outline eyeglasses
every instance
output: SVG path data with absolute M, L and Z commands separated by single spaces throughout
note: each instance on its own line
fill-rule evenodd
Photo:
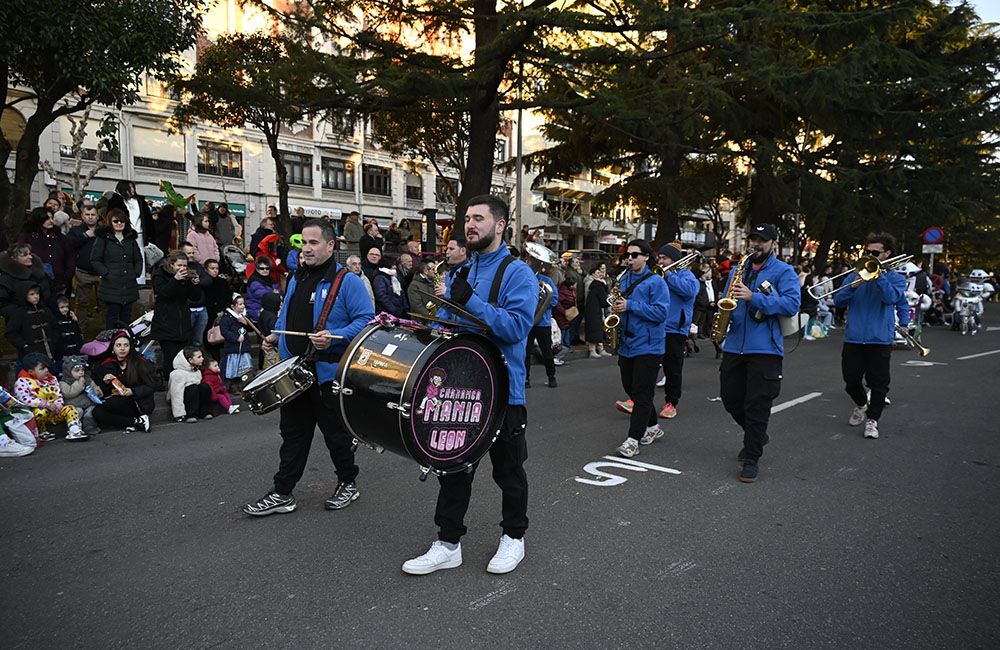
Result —
M 885 251 L 873 249 L 866 249 L 865 253 L 868 255 L 873 256 L 877 256 L 883 253 Z
M 630 253 L 625 253 L 624 257 L 628 258 L 635 259 L 641 256 L 645 256 L 646 254 L 642 252 L 628 252 Z

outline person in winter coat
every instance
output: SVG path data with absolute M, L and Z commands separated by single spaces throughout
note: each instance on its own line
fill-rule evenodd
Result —
M 567 312 L 576 308 L 576 279 L 567 277 L 558 285 L 558 303 L 553 309 L 552 315 L 555 319 L 562 333 L 562 345 L 567 348 L 571 347 L 572 339 L 572 323 L 574 319 L 568 318 Z
M 0 314 L 8 321 L 14 313 L 20 309 L 28 289 L 33 286 L 39 287 L 42 305 L 53 307 L 51 282 L 45 271 L 41 259 L 32 253 L 31 245 L 15 243 L 4 252 L 0 252 Z
M 91 261 L 94 271 L 102 278 L 98 293 L 99 299 L 105 303 L 105 316 L 106 328 L 121 327 L 130 323 L 133 305 L 139 298 L 138 283 L 143 271 L 143 260 L 137 234 L 132 229 L 127 215 L 120 210 L 114 209 L 107 213 L 107 227 L 97 229 Z
M 246 314 L 246 307 L 244 298 L 238 294 L 234 294 L 229 308 L 224 312 L 220 321 L 220 327 L 222 335 L 225 341 L 223 345 L 224 365 L 224 379 L 231 381 L 240 381 L 248 371 L 252 369 L 252 363 L 250 354 L 251 346 L 249 335 L 251 326 Z
M 67 239 L 76 256 L 75 286 L 76 310 L 85 317 L 95 314 L 99 308 L 97 296 L 100 280 L 99 275 L 93 267 L 91 261 L 93 248 L 97 240 L 97 231 L 100 226 L 98 213 L 96 207 L 91 205 L 84 205 L 81 210 L 82 223 L 70 229 Z
M 242 229 L 234 216 L 229 210 L 227 203 L 220 203 L 216 212 L 217 216 L 217 220 L 214 227 L 215 235 L 219 247 L 222 247 L 233 244 L 238 240 L 242 238 Z
M 6 339 L 15 347 L 19 361 L 34 353 L 40 353 L 51 359 L 60 356 L 59 336 L 57 323 L 54 315 L 41 301 L 39 286 L 31 286 L 25 293 L 20 309 L 16 310 L 6 321 Z
M 607 282 L 607 266 L 600 262 L 592 271 L 590 275 L 591 280 L 587 286 L 584 315 L 585 334 L 589 350 L 589 358 L 598 358 L 612 355 L 604 349 L 605 336 L 603 326 L 603 322 L 607 314 L 608 305 L 607 300 L 609 293 Z
M 58 360 L 67 355 L 78 355 L 84 342 L 82 332 L 76 314 L 70 310 L 69 298 L 61 296 L 57 300 L 57 311 L 54 315 L 56 322 L 59 352 L 56 358 Z
M 192 245 L 195 249 L 195 260 L 203 265 L 207 259 L 219 259 L 219 247 L 217 242 L 211 231 L 210 220 L 210 216 L 204 213 L 200 213 L 192 218 L 192 221 L 186 236 L 186 242 Z
M 202 366 L 204 362 L 204 355 L 199 347 L 187 346 L 177 353 L 172 362 L 173 369 L 169 375 L 168 396 L 172 414 L 176 422 L 196 422 L 198 418 L 211 419 L 211 388 L 202 382 Z
M 153 383 L 148 364 L 132 345 L 132 341 L 127 331 L 120 331 L 111 340 L 111 356 L 102 361 L 95 374 L 104 397 L 102 403 L 94 407 L 93 416 L 97 423 L 103 426 L 114 426 L 123 428 L 126 433 L 142 430 L 146 432 L 150 430 L 150 416 L 155 408 Z
M 266 237 L 270 235 L 277 235 L 275 227 L 275 219 L 270 216 L 265 216 L 261 221 L 259 226 L 256 231 L 252 234 L 248 250 L 253 253 L 259 250 L 260 242 Z
M 407 290 L 407 296 L 411 311 L 418 314 L 433 315 L 436 311 L 435 307 L 427 308 L 429 301 L 427 294 L 434 295 L 435 271 L 435 264 L 431 262 L 421 262 Z
M 158 247 L 163 254 L 167 254 L 171 248 L 170 242 L 177 228 L 176 215 L 176 207 L 168 201 L 163 204 L 157 211 L 152 213 L 150 219 L 151 231 L 149 235 L 149 242 Z
M 268 294 L 280 294 L 280 285 L 271 278 L 271 268 L 272 260 L 265 256 L 257 257 L 254 267 L 254 272 L 248 282 L 246 300 L 247 314 L 251 320 L 256 322 L 260 316 L 262 298 Z
M 89 373 L 87 358 L 81 355 L 72 355 L 64 357 L 59 385 L 65 404 L 73 406 L 79 411 L 84 432 L 90 435 L 101 433 L 93 416 L 94 407 L 102 402 L 103 393 L 100 387 L 91 377 Z
M 403 290 L 402 283 L 398 276 L 393 257 L 383 257 L 379 272 L 375 277 L 373 285 L 375 300 L 376 312 L 385 312 L 401 318 L 408 317 L 409 307 L 409 299 Z
M 269 261 L 271 279 L 277 283 L 287 274 L 287 270 L 281 261 L 279 249 L 280 236 L 276 234 L 264 236 L 256 251 L 251 251 L 256 261 L 265 256 Z M 255 270 L 255 264 L 249 264 L 246 269 L 246 276 L 247 280 L 253 277 Z
M 174 251 L 153 274 L 153 287 L 155 303 L 150 336 L 159 343 L 163 356 L 164 371 L 162 375 L 167 375 L 173 359 L 182 348 L 189 344 L 193 330 L 188 301 L 199 299 L 201 295 L 200 278 L 188 268 L 188 259 L 182 251 Z
M 31 353 L 23 359 L 22 368 L 15 383 L 15 397 L 22 403 L 32 408 L 33 414 L 39 430 L 39 437 L 43 440 L 53 440 L 56 436 L 47 430 L 47 425 L 64 423 L 68 426 L 66 439 L 72 441 L 88 439 L 81 426 L 79 411 L 74 407 L 65 404 L 56 377 L 50 373 L 51 358 L 39 353 Z
M 364 227 L 365 233 L 361 238 L 359 242 L 359 249 L 368 252 L 371 248 L 376 247 L 382 252 L 385 244 L 377 223 L 370 222 Z
M 46 273 L 51 279 L 54 293 L 68 295 L 75 272 L 75 254 L 68 240 L 57 227 L 49 211 L 44 208 L 35 208 L 26 222 L 18 241 L 30 245 L 32 252 L 41 259 Z
M 239 412 L 239 406 L 234 404 L 231 397 L 228 392 L 221 377 L 221 369 L 218 361 L 213 359 L 209 359 L 202 370 L 202 384 L 208 386 L 211 392 L 211 400 L 223 408 L 229 414 L 233 414 Z

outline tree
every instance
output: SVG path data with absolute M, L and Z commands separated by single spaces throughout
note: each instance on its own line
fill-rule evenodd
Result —
M 86 158 L 83 146 L 86 136 L 92 106 L 87 106 L 79 116 L 70 115 L 66 116 L 70 124 L 72 171 L 68 174 L 61 172 L 48 159 L 41 161 L 40 168 L 57 180 L 63 179 L 71 185 L 73 203 L 76 203 L 83 199 L 85 190 L 96 175 L 107 166 L 103 159 L 105 151 L 113 152 L 115 146 L 113 135 L 117 129 L 117 118 L 112 114 L 108 114 L 97 134 L 100 140 L 94 156 L 93 163 L 87 172 L 83 173 L 83 164 Z
M 313 82 L 319 62 L 313 51 L 286 35 L 234 33 L 222 36 L 202 54 L 191 74 L 175 73 L 167 77 L 168 84 L 181 98 L 175 109 L 174 116 L 179 126 L 188 126 L 200 120 L 210 121 L 222 127 L 241 128 L 248 124 L 262 133 L 276 168 L 279 197 L 279 219 L 285 232 L 290 232 L 287 171 L 280 152 L 278 139 L 282 128 L 291 128 L 304 119 L 321 113 L 343 129 L 349 124 L 344 120 L 333 120 L 336 116 L 330 108 L 320 112 L 306 108 L 317 90 Z
M 30 190 L 39 169 L 39 139 L 43 131 L 59 118 L 81 111 L 96 103 L 118 108 L 138 101 L 141 75 L 147 72 L 163 74 L 176 69 L 178 63 L 176 55 L 193 45 L 200 22 L 200 12 L 208 0 L 117 0 L 95 4 L 76 0 L 7 0 L 0 18 L 0 91 L 4 111 L 32 105 L 35 111 L 27 118 L 24 131 L 17 145 L 13 178 L 6 172 L 0 175 L 0 214 L 12 235 L 19 230 L 29 206 Z M 13 150 L 6 137 L 0 137 L 0 165 L 5 166 Z

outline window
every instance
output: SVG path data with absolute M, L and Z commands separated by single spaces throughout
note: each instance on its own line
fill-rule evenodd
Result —
M 186 168 L 185 161 L 185 141 L 183 135 L 171 134 L 165 130 L 149 128 L 136 125 L 133 129 L 133 161 L 136 166 L 183 172 Z
M 502 138 L 497 138 L 495 141 L 495 149 L 494 156 L 495 162 L 503 162 L 507 160 L 507 141 Z
M 242 145 L 208 141 L 199 141 L 198 148 L 198 173 L 236 178 L 242 178 Z
M 405 180 L 406 184 L 405 189 L 405 198 L 408 200 L 422 201 L 423 197 L 423 186 L 422 177 L 417 174 L 408 173 Z
M 150 97 L 178 100 L 178 96 L 166 82 L 151 75 L 147 75 L 145 86 L 146 95 Z
M 83 160 L 92 161 L 96 161 L 97 147 L 80 147 L 80 158 Z M 120 152 L 110 153 L 102 148 L 102 161 L 106 163 L 121 163 Z M 60 145 L 60 156 L 66 158 L 73 158 L 72 145 Z
M 353 192 L 355 187 L 354 176 L 354 166 L 353 162 L 323 157 L 322 160 L 322 184 L 323 188 L 347 191 Z
M 435 192 L 437 203 L 455 204 L 459 192 L 459 184 L 458 180 L 439 176 L 436 179 L 436 187 Z
M 386 196 L 391 196 L 391 170 L 388 168 L 364 164 L 362 170 L 363 192 L 367 194 Z
M 289 185 L 308 186 L 312 186 L 312 157 L 308 155 L 282 151 L 281 157 L 286 169 L 286 179 Z

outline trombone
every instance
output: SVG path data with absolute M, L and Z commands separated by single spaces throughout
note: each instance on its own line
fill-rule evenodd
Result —
M 856 261 L 852 269 L 843 272 L 831 277 L 827 280 L 810 286 L 807 290 L 810 296 L 818 300 L 825 298 L 839 291 L 848 285 L 836 286 L 836 280 L 855 272 L 864 283 L 878 278 L 884 272 L 897 270 L 907 263 L 912 259 L 913 254 L 900 254 L 881 261 L 871 256 L 863 256 Z M 815 291 L 828 283 L 832 283 L 834 288 L 819 294 Z

